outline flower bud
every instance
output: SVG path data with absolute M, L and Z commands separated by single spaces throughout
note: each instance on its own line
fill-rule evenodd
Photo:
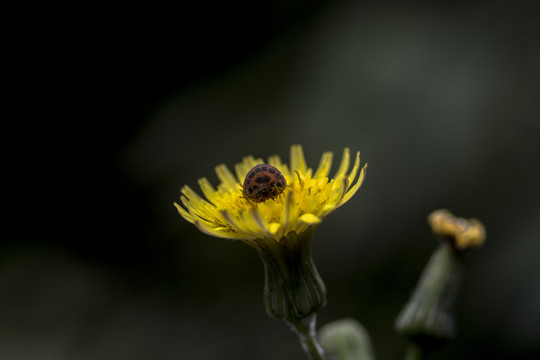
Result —
M 328 359 L 335 360 L 373 360 L 375 359 L 370 338 L 363 326 L 353 319 L 345 319 L 332 322 L 322 327 L 319 331 L 319 336 L 320 342 Z

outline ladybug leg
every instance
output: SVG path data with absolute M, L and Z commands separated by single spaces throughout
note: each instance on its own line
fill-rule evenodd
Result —
M 241 198 L 245 199 L 251 206 L 252 208 L 256 208 L 257 206 L 257 204 L 255 203 L 250 199 L 246 197 L 242 196 Z
M 274 196 L 273 199 L 277 199 L 276 198 L 280 199 L 281 202 L 283 202 L 283 200 L 281 196 L 283 193 L 285 189 L 281 187 L 278 187 L 277 184 L 273 184 L 273 190 L 278 194 Z

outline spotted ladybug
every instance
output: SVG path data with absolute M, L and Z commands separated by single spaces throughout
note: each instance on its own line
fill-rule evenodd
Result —
M 269 199 L 278 197 L 286 188 L 286 181 L 284 177 L 278 169 L 270 165 L 264 164 L 259 164 L 251 169 L 246 176 L 243 186 L 243 196 L 247 199 L 256 203 L 263 202 Z

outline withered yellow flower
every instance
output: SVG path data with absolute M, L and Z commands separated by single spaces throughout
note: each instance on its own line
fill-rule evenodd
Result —
M 449 238 L 457 250 L 461 250 L 482 245 L 485 240 L 486 234 L 484 225 L 477 219 L 467 219 L 455 217 L 447 210 L 442 209 L 433 211 L 428 218 L 428 222 L 435 234 L 445 238 Z

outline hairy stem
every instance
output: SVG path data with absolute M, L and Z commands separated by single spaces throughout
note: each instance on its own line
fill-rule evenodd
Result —
M 323 350 L 321 346 L 318 341 L 316 334 L 316 314 L 313 314 L 303 319 L 294 321 L 286 321 L 297 334 L 298 334 L 300 342 L 309 359 L 314 360 L 324 360 Z

